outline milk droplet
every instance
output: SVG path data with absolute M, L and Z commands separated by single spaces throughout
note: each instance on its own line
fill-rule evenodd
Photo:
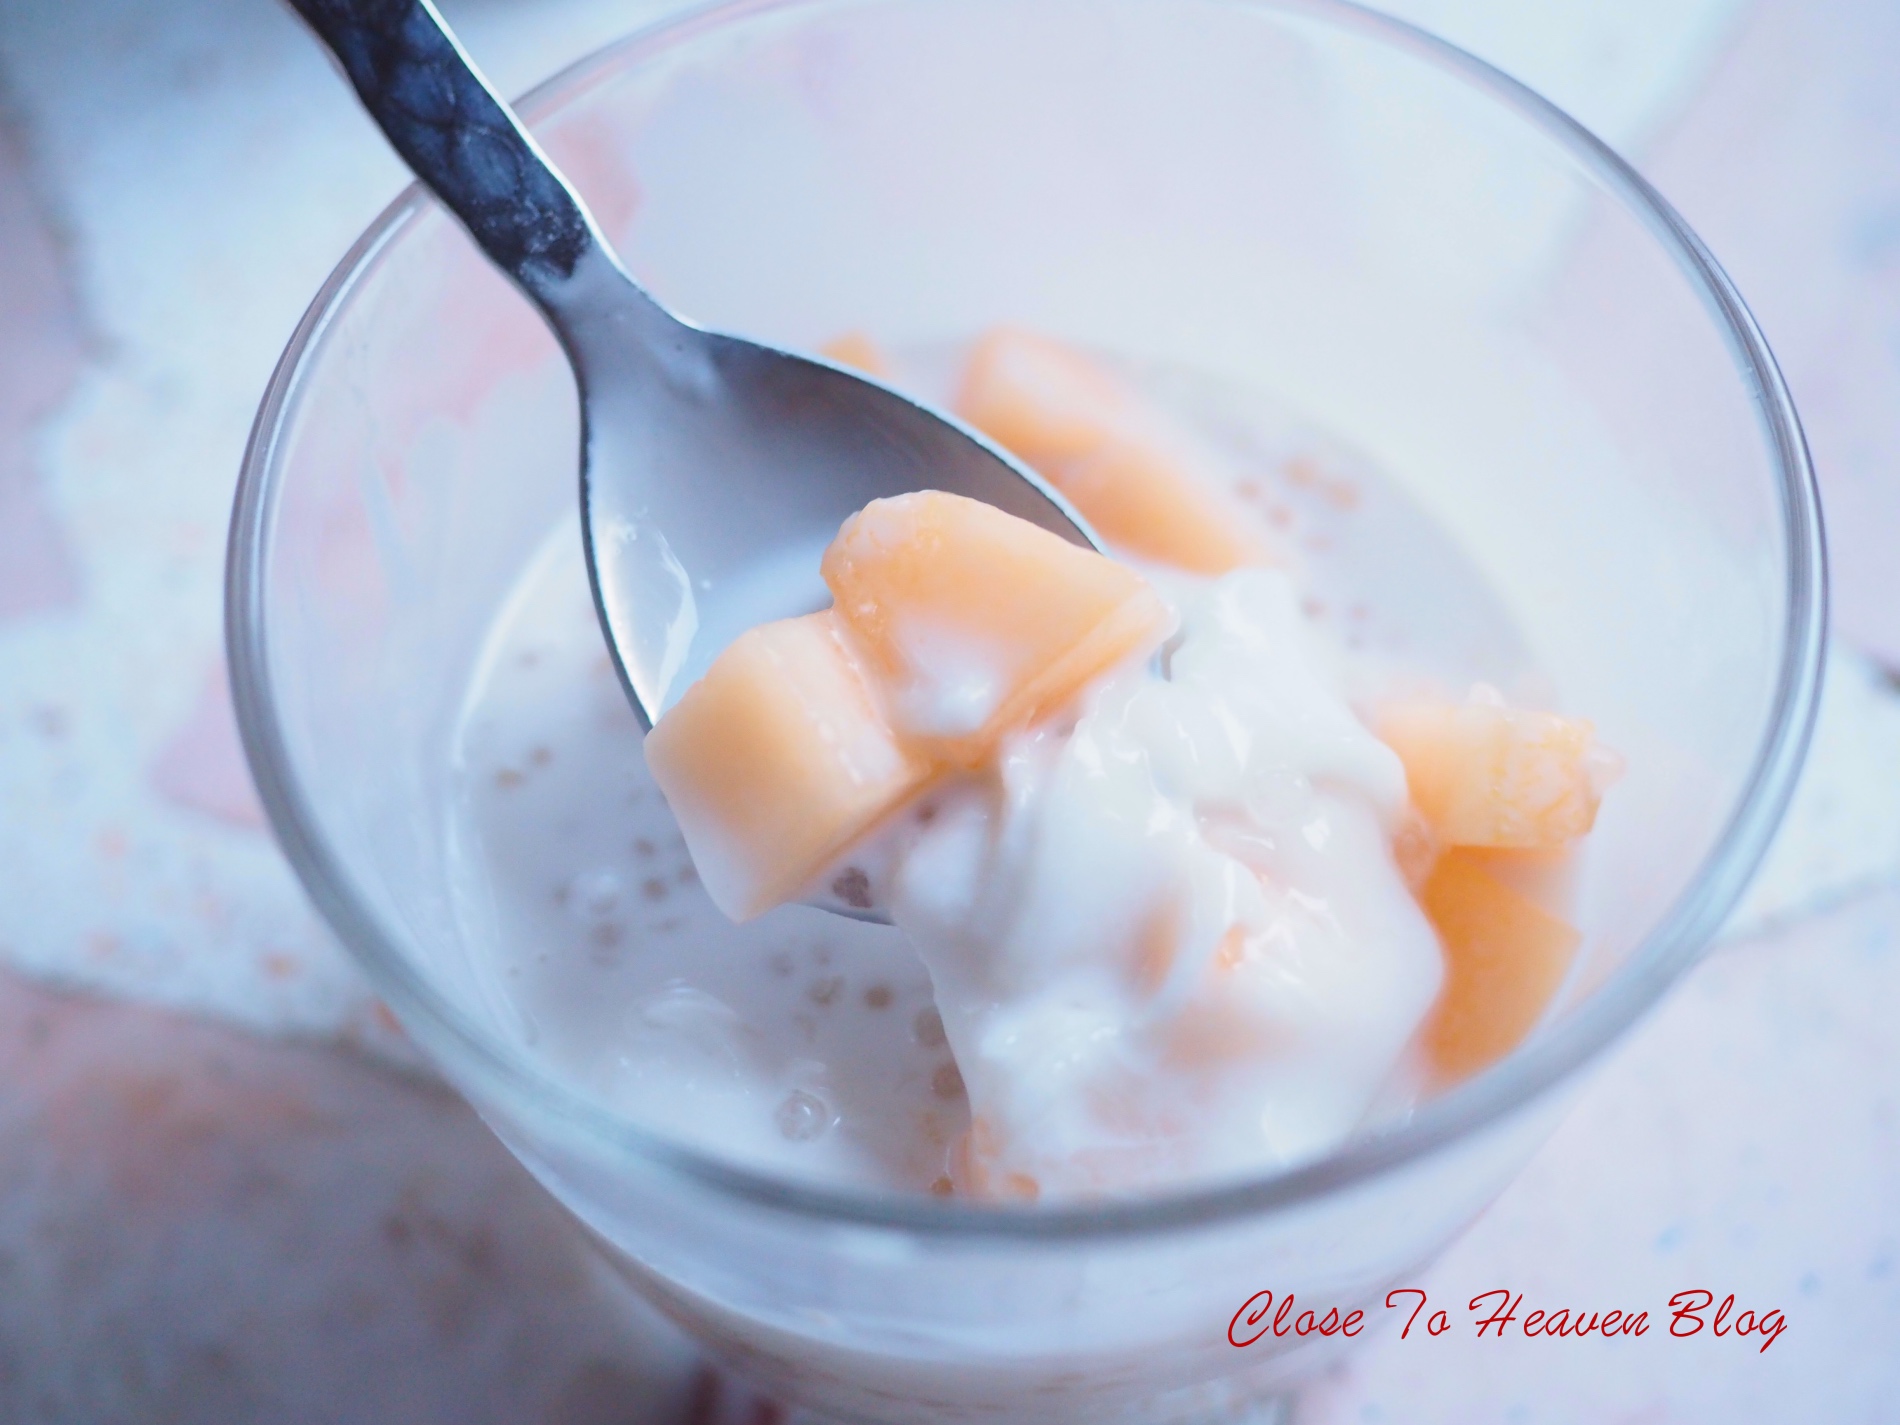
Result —
M 796 1142 L 810 1141 L 821 1136 L 834 1124 L 836 1116 L 829 1105 L 816 1095 L 802 1089 L 791 1092 L 779 1105 L 775 1114 L 775 1121 L 780 1131 L 786 1139 Z

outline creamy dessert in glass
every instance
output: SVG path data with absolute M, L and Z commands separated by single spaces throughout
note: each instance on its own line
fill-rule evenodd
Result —
M 1213 1133 L 1156 1133 L 1152 1118 L 1100 1155 L 1102 1121 L 1011 1097 L 1050 1072 L 994 1055 L 895 931 L 789 907 L 734 927 L 709 901 L 656 790 L 588 608 L 573 513 L 573 396 L 552 342 L 445 218 L 411 195 L 364 237 L 302 324 L 261 411 L 233 526 L 230 616 L 234 693 L 261 790 L 292 863 L 415 1036 L 635 1287 L 723 1359 L 788 1399 L 849 1419 L 1147 1421 L 1236 1418 L 1351 1344 L 1344 1332 L 1230 1337 L 1235 1312 L 1264 1288 L 1349 1316 L 1429 1259 L 1524 1162 L 1587 1064 L 1693 959 L 1752 868 L 1787 794 L 1812 711 L 1823 605 L 1818 520 L 1799 432 L 1771 358 L 1725 278 L 1642 181 L 1544 104 L 1456 51 L 1345 6 L 1123 0 L 807 0 L 725 7 L 620 45 L 552 84 L 526 111 L 649 284 L 699 320 L 810 349 L 848 328 L 875 334 L 901 381 L 954 405 L 976 341 L 1003 322 L 1035 331 L 1115 375 L 1202 447 L 1234 519 L 1195 522 L 1190 493 L 1098 521 L 1110 544 L 1155 539 L 1140 573 L 1187 630 L 1175 652 L 1279 620 L 1338 652 L 1312 707 L 1346 706 L 1336 834 L 1379 822 L 1386 908 L 1379 993 L 1341 991 L 1326 1054 L 1215 1079 Z M 1625 762 L 1565 887 L 1481 873 L 1576 932 L 1515 1038 L 1428 1077 L 1448 904 L 1406 878 L 1389 760 L 1449 718 L 1501 716 L 1500 707 L 1587 716 Z M 708 477 L 703 523 L 668 531 L 685 565 L 745 520 L 783 530 L 784 566 L 693 588 L 697 625 L 682 690 L 747 628 L 826 607 L 819 561 L 838 529 Z M 1206 619 L 1165 571 L 1180 524 L 1273 544 L 1272 559 L 1222 575 Z M 900 913 L 962 944 L 960 922 L 849 864 Z M 1431 715 L 1377 725 L 1378 681 L 1406 683 Z M 1458 798 L 1411 777 L 1406 803 L 1453 818 Z M 1003 1104 L 1012 1130 L 978 1142 L 971 1100 Z M 1223 1155 L 1262 1114 L 1269 1081 L 1278 1118 L 1242 1158 Z M 1024 1124 L 1082 1135 L 1056 1153 Z M 1159 1161 L 1121 1152 L 1127 1141 L 1172 1144 Z M 1498 957 L 1531 947 L 1521 921 Z
M 846 524 L 819 564 L 833 607 L 749 630 L 676 693 L 643 746 L 631 715 L 617 716 L 570 527 L 558 531 L 491 634 L 458 736 L 457 842 L 473 859 L 462 904 L 494 997 L 576 1075 L 637 1114 L 647 1098 L 673 1105 L 673 1129 L 706 1148 L 867 1185 L 1019 1199 L 1151 1189 L 1290 1166 L 1510 1051 L 1560 988 L 1578 941 L 1561 894 L 1615 763 L 1583 723 L 1513 708 L 1392 614 L 1354 599 L 1354 570 L 1331 568 L 1339 611 L 1306 591 L 1313 566 L 1336 566 L 1379 525 L 1412 566 L 1381 571 L 1393 589 L 1460 567 L 1455 550 L 1361 459 L 1234 392 L 1228 452 L 1093 360 L 1041 337 L 1005 329 L 975 344 L 953 406 L 1049 468 L 1086 517 L 1122 532 L 1117 563 L 963 498 L 930 492 L 874 503 Z M 769 916 L 738 939 L 706 914 L 706 900 L 737 923 L 799 899 L 888 912 L 897 932 L 831 926 L 812 914 Z M 1503 613 L 1468 569 L 1438 589 L 1499 630 L 1493 673 L 1512 672 Z M 929 989 L 912 1016 L 882 1013 L 922 966 Z M 1291 451 L 1273 472 L 1240 479 L 1243 448 Z M 1312 533 L 1324 508 L 1340 546 Z M 788 958 L 808 942 L 823 964 Z

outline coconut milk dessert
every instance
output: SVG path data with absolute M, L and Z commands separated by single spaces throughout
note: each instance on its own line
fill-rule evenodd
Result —
M 647 1127 L 731 1160 L 807 1178 L 992 1201 L 1120 1194 L 1271 1171 L 1318 1155 L 1512 1048 L 1557 992 L 1578 940 L 1563 918 L 1563 876 L 1614 767 L 1583 724 L 1554 716 L 1505 612 L 1443 534 L 1349 448 L 1259 398 L 1180 373 L 1116 367 L 1026 333 L 994 332 L 966 354 L 921 353 L 890 376 L 939 397 L 1050 477 L 1121 557 L 1113 562 L 954 496 L 878 501 L 848 524 L 823 561 L 835 609 L 746 633 L 669 708 L 645 749 L 600 640 L 573 527 L 554 530 L 494 625 L 457 732 L 454 822 L 458 917 L 494 1014 L 550 1066 Z M 894 929 L 787 903 L 816 896 L 889 913 Z M 861 342 L 838 353 L 866 365 L 886 360 Z

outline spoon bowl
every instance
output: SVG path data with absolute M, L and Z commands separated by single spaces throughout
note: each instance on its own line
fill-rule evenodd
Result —
M 590 578 L 611 653 L 635 712 L 648 728 L 735 635 L 760 621 L 812 611 L 829 601 L 817 576 L 818 556 L 846 518 L 871 500 L 926 488 L 980 499 L 1084 546 L 1099 547 L 1073 509 L 1034 474 L 967 427 L 846 367 L 698 327 L 667 310 L 630 277 L 577 194 L 492 90 L 428 0 L 290 0 L 340 64 L 369 113 L 410 167 L 548 321 L 574 369 L 581 405 L 580 505 Z
M 582 520 L 596 603 L 629 695 L 649 727 L 735 636 L 762 621 L 817 610 L 831 601 L 818 575 L 820 556 L 846 518 L 872 500 L 930 487 L 968 495 L 1085 545 L 1094 543 L 1062 498 L 978 435 L 911 399 L 839 365 L 693 327 L 663 312 L 621 272 L 604 248 L 595 248 L 575 274 L 574 287 L 587 293 L 565 309 L 562 336 L 583 394 Z

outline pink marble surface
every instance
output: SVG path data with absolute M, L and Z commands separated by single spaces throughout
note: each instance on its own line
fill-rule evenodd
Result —
M 647 1319 L 626 1320 L 555 1213 L 466 1110 L 426 1079 L 388 1067 L 411 1059 L 385 1011 L 306 908 L 262 827 L 232 728 L 217 635 L 221 528 L 251 410 L 285 335 L 333 260 L 398 184 L 398 173 L 294 24 L 266 0 L 0 0 L 0 1421 L 662 1421 L 770 1425 L 774 1409 L 696 1372 L 677 1341 Z M 1900 1420 L 1900 1036 L 1900 841 L 1900 706 L 1874 666 L 1850 652 L 1798 826 L 1802 844 L 1767 880 L 1777 928 L 1724 949 L 1619 1050 L 1534 1166 L 1419 1285 L 1446 1303 L 1509 1284 L 1532 1306 L 1658 1309 L 1672 1291 L 1701 1284 L 1786 1311 L 1789 1331 L 1763 1355 L 1715 1341 L 1397 1341 L 1392 1327 L 1302 1404 L 1302 1422 Z M 1728 264 L 1774 340 L 1806 419 L 1828 499 L 1836 553 L 1838 627 L 1853 649 L 1900 667 L 1900 291 L 1900 11 L 1888 0 L 1548 0 L 1542 9 L 1488 0 L 1418 0 L 1399 6 L 1546 88 L 1635 154 Z M 506 88 L 516 89 L 671 0 L 466 0 L 448 7 Z M 90 984 L 104 999 L 49 991 L 51 979 Z
M 0 1419 L 9 1422 L 402 1422 L 413 1425 L 605 1425 L 671 1419 L 701 1425 L 770 1425 L 743 1390 L 717 1387 L 672 1334 L 629 1304 L 568 1222 L 455 1095 L 427 1078 L 404 1075 L 350 1053 L 267 1040 L 174 1012 L 47 991 L 0 971 Z
M 81 595 L 76 567 L 64 534 L 45 497 L 35 440 L 41 421 L 69 398 L 80 368 L 84 339 L 68 266 L 17 130 L 0 124 L 0 253 L 5 253 L 8 280 L 0 286 L 0 620 L 74 605 Z

